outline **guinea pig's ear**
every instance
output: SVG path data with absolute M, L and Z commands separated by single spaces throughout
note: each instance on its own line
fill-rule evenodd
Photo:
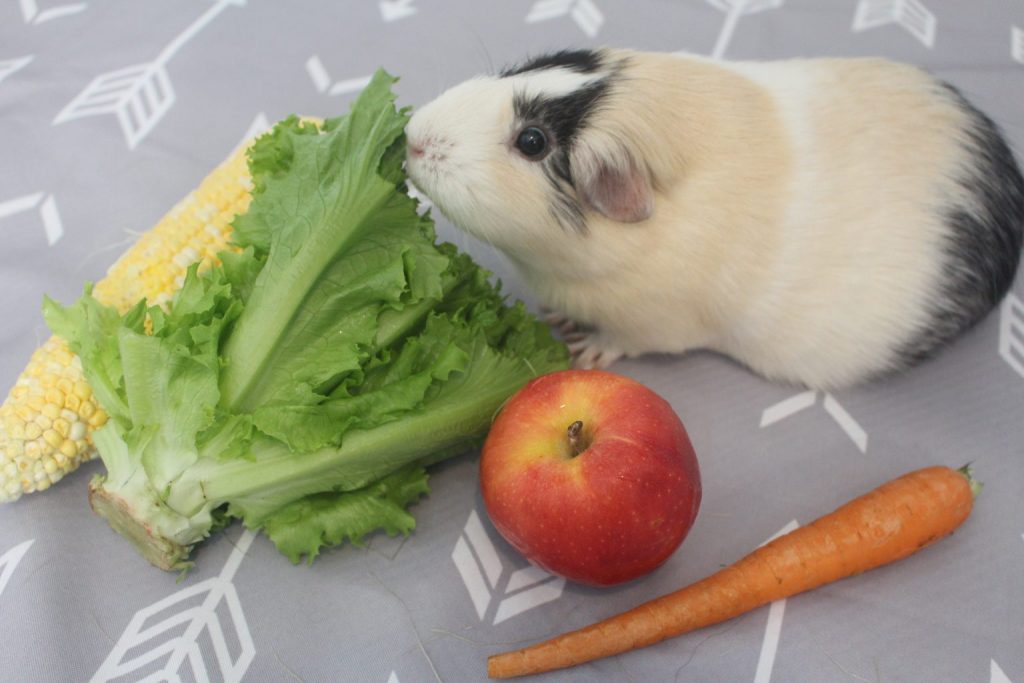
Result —
M 643 221 L 653 214 L 653 191 L 648 172 L 627 151 L 616 145 L 600 149 L 593 145 L 580 144 L 573 150 L 572 161 L 574 183 L 578 194 L 585 204 L 612 220 L 629 223 Z

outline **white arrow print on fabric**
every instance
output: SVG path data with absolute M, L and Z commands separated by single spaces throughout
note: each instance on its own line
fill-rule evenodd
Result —
M 1002 357 L 1020 376 L 1024 378 L 1024 304 L 1012 291 L 1005 298 L 1001 305 L 1000 318 L 999 352 Z
M 484 619 L 494 599 L 500 595 L 506 596 L 499 601 L 492 624 L 497 624 L 524 612 L 557 599 L 563 592 L 565 581 L 531 565 L 511 573 L 503 590 L 498 589 L 504 570 L 501 560 L 475 510 L 472 511 L 452 554 L 453 559 L 467 589 L 480 619 Z
M 929 48 L 933 48 L 936 30 L 936 18 L 926 7 L 917 0 L 859 0 L 852 28 L 855 33 L 893 23 L 899 24 Z
M 1011 26 L 1011 55 L 1015 61 L 1024 64 L 1024 30 L 1016 26 Z
M 990 660 L 990 683 L 1012 683 L 1010 679 L 996 662 L 995 660 Z
M 318 55 L 314 55 L 306 61 L 306 69 L 312 80 L 317 91 L 332 96 L 362 90 L 371 82 L 373 76 L 368 76 L 350 79 L 333 83 Z
M 755 683 L 769 683 L 779 642 L 786 603 L 786 598 L 770 603 L 769 613 L 755 676 Z M 799 525 L 797 520 L 793 520 L 763 543 L 762 546 L 796 529 Z
M 0 82 L 17 71 L 29 64 L 34 58 L 32 55 L 19 58 L 6 60 L 0 60 Z
M 811 390 L 796 395 L 782 401 L 764 410 L 761 418 L 760 427 L 765 428 L 816 404 L 819 392 Z M 822 405 L 826 411 L 837 423 L 854 443 L 862 453 L 866 452 L 868 439 L 868 435 L 856 421 L 839 403 L 831 394 L 826 394 Z
M 79 13 L 87 8 L 87 3 L 77 3 L 61 5 L 53 7 L 40 11 L 36 0 L 19 0 L 21 10 L 25 23 L 38 24 L 57 18 Z
M 711 56 L 717 59 L 722 58 L 730 42 L 737 24 L 741 17 L 780 7 L 785 0 L 705 0 L 712 6 L 727 14 L 725 22 L 720 32 L 713 50 Z
M 391 22 L 405 18 L 414 15 L 417 11 L 417 7 L 415 7 L 412 0 L 380 0 L 379 7 L 382 18 L 385 22 Z
M 63 236 L 63 229 L 55 198 L 52 194 L 46 194 L 42 192 L 33 194 L 0 203 L 0 219 L 39 207 L 39 214 L 41 218 L 48 245 L 52 246 Z
M 239 538 L 219 575 L 177 592 L 137 612 L 111 652 L 90 681 L 96 683 L 123 678 L 162 662 L 145 680 L 166 681 L 193 680 L 198 681 L 220 680 L 229 683 L 236 683 L 241 680 L 255 655 L 255 648 L 232 579 L 256 535 L 246 529 Z M 199 644 L 204 640 L 211 645 L 216 664 L 212 667 L 207 667 L 206 654 Z M 225 636 L 225 626 L 232 628 L 233 642 L 237 643 L 238 652 L 233 654 Z M 185 626 L 184 632 L 178 635 L 181 626 Z
M 387 678 L 387 683 L 400 683 L 400 681 L 395 671 L 392 671 L 388 679 Z
M 110 114 L 116 115 L 130 149 L 134 149 L 152 130 L 159 121 L 175 103 L 175 95 L 166 66 L 176 53 L 228 6 L 245 6 L 246 0 L 219 0 L 168 45 L 154 61 L 108 72 L 97 77 L 57 115 L 52 124 L 56 125 L 87 116 Z
M 538 0 L 531 7 L 525 21 L 529 23 L 535 23 L 563 17 L 569 15 L 580 29 L 591 38 L 595 37 L 604 23 L 604 18 L 602 13 L 592 0 Z
M 18 565 L 30 547 L 35 542 L 33 538 L 10 549 L 0 557 L 0 594 L 1 596 L 6 586 Z

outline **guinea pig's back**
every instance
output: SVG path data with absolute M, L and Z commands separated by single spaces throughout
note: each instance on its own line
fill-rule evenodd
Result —
M 781 378 L 819 386 L 840 385 L 902 367 L 922 358 L 979 320 L 1011 286 L 1019 257 L 1024 209 L 1021 177 L 1011 153 L 991 123 L 953 90 L 918 69 L 882 59 L 819 59 L 737 64 L 735 68 L 773 93 L 793 158 L 778 252 L 772 254 L 767 286 L 752 295 L 742 323 L 722 345 L 768 376 L 776 368 L 801 368 L 800 373 Z
M 1012 283 L 1020 251 L 1024 185 L 1012 155 L 993 124 L 951 88 L 916 68 L 879 59 L 826 59 L 738 65 L 734 68 L 772 92 L 793 155 L 779 250 L 773 255 L 768 287 L 752 297 L 743 322 L 723 345 L 769 374 L 772 367 L 801 367 L 801 377 L 787 377 L 819 385 L 838 384 L 901 367 L 922 358 L 986 314 Z M 769 349 L 754 350 L 748 346 L 766 338 L 776 341 Z

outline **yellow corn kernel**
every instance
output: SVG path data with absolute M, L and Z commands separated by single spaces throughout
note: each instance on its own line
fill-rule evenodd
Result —
M 26 426 L 24 422 L 16 418 L 8 420 L 4 426 L 8 433 L 14 439 L 24 439 Z
M 70 425 L 68 421 L 62 418 L 54 420 L 52 427 L 54 431 L 58 433 L 61 437 L 65 438 L 69 435 L 70 429 Z
M 38 440 L 33 440 L 31 441 L 27 441 L 24 445 L 24 455 L 26 456 L 26 460 L 18 463 L 20 469 L 22 470 L 27 469 L 30 464 L 33 463 L 39 459 L 41 450 Z
M 77 451 L 76 441 L 70 438 L 64 440 L 61 444 L 58 453 L 66 458 L 71 458 L 75 456 Z
M 90 399 L 92 395 L 92 389 L 84 379 L 78 379 L 74 385 L 74 394 L 82 400 L 84 401 Z
M 43 439 L 51 448 L 59 448 L 63 440 L 59 433 L 52 429 L 48 429 L 43 434 Z

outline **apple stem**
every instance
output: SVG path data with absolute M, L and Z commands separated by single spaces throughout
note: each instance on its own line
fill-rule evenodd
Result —
M 583 427 L 582 421 L 578 420 L 569 425 L 567 432 L 572 457 L 578 456 L 585 448 L 580 438 Z

